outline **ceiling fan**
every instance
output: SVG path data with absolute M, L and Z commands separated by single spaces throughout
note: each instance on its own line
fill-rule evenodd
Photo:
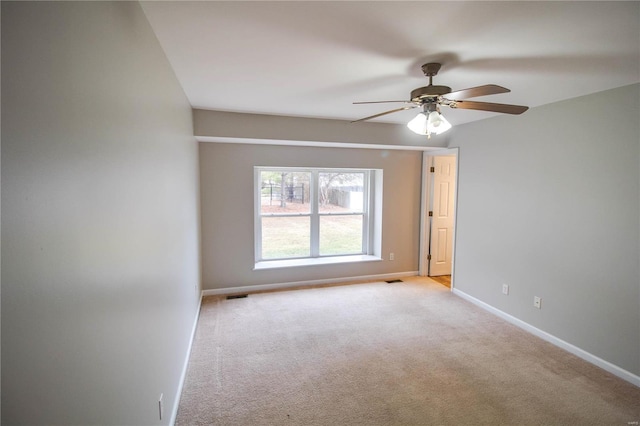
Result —
M 415 89 L 410 93 L 410 100 L 402 101 L 388 101 L 354 102 L 354 104 L 393 103 L 404 103 L 409 105 L 387 111 L 356 120 L 351 123 L 360 122 L 401 111 L 420 107 L 424 110 L 406 125 L 416 133 L 430 137 L 431 133 L 440 134 L 452 127 L 440 112 L 440 106 L 446 106 L 456 109 L 465 109 L 486 111 L 518 115 L 526 111 L 529 107 L 516 105 L 469 101 L 465 98 L 469 98 L 510 92 L 509 89 L 493 84 L 484 85 L 462 90 L 452 91 L 450 87 L 446 86 L 433 85 L 433 78 L 441 68 L 441 63 L 427 63 L 422 66 L 422 70 L 429 79 L 429 85 Z

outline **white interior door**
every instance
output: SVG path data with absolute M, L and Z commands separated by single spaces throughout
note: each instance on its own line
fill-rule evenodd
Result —
M 454 210 L 456 162 L 456 156 L 434 156 L 433 160 L 432 187 L 432 198 L 430 242 L 429 276 L 450 275 L 452 270 L 452 256 L 454 220 Z

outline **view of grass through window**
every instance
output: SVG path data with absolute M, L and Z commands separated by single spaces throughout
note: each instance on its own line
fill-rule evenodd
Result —
M 310 221 L 309 217 L 262 217 L 262 250 L 263 258 L 270 259 L 300 257 L 306 257 L 310 256 Z
M 261 247 L 262 259 L 279 259 L 309 257 L 315 254 L 322 256 L 335 255 L 363 254 L 363 235 L 365 208 L 364 186 L 365 180 L 365 172 L 323 171 L 322 172 L 285 170 L 261 170 L 260 175 L 260 205 Z

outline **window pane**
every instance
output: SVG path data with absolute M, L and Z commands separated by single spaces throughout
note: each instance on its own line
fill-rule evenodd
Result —
M 343 216 L 339 215 L 333 216 L 320 216 L 320 234 L 319 238 L 320 248 L 320 255 L 357 254 L 361 254 L 363 251 L 362 243 L 363 239 L 362 231 L 363 219 L 362 215 L 355 215 Z
M 269 259 L 288 258 L 297 257 L 306 257 L 310 256 L 310 219 L 307 215 L 300 217 L 262 217 L 262 259 Z
M 364 173 L 321 172 L 319 175 L 319 212 L 324 213 L 357 212 L 363 212 L 363 191 Z
M 260 172 L 261 192 L 261 214 L 275 214 L 310 213 L 309 194 L 310 172 L 298 172 L 282 170 Z

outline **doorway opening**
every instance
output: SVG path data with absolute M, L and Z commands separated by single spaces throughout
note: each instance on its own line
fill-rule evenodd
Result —
M 458 148 L 425 152 L 423 158 L 423 175 L 421 217 L 420 259 L 419 272 L 420 276 L 428 276 L 434 280 L 452 289 L 454 284 L 455 237 L 458 164 Z
M 440 276 L 429 276 L 429 278 L 449 288 L 451 288 L 451 275 L 444 275 Z

